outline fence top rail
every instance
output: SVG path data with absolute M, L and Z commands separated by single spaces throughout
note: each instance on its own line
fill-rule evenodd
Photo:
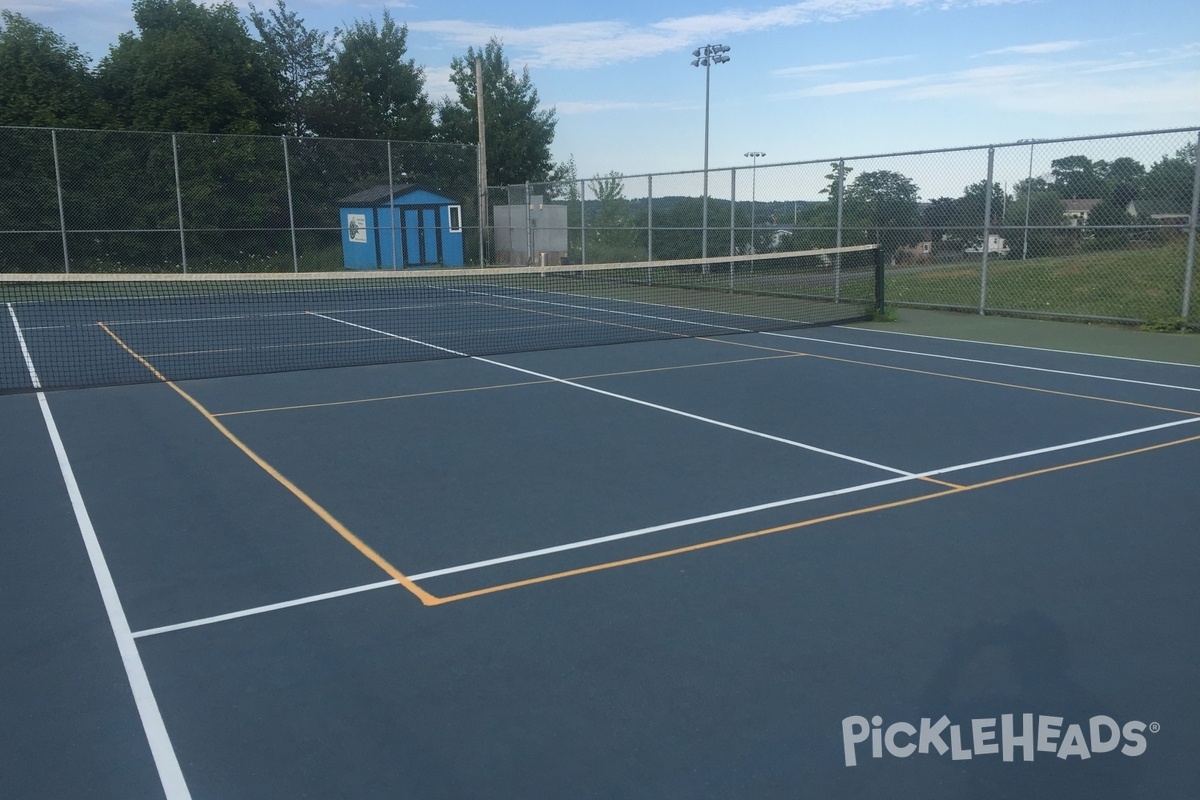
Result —
M 423 140 L 380 139 L 324 136 L 297 136 L 290 134 L 239 134 L 174 131 L 156 131 L 113 129 L 79 128 L 70 128 L 51 126 L 34 126 L 0 125 L 0 131 L 31 131 L 103 134 L 121 134 L 141 136 L 208 138 L 277 140 L 282 139 L 305 142 L 348 142 L 382 144 L 401 144 L 476 149 L 477 145 L 473 143 L 443 142 Z
M 710 167 L 708 173 L 719 172 L 821 164 L 843 161 L 856 161 L 907 156 L 913 156 L 975 151 L 984 151 L 994 148 L 1009 148 L 1072 142 L 1141 137 L 1182 133 L 1200 133 L 1200 126 L 1185 127 L 1054 138 L 1034 138 L 1000 143 L 881 153 L 833 156 L 821 158 L 765 163 L 758 163 L 756 167 L 744 165 L 717 167 Z M 620 174 L 620 180 L 678 175 L 697 175 L 705 173 L 703 169 L 691 169 L 648 173 Z M 529 181 L 529 185 L 559 185 L 571 183 L 590 182 L 598 178 L 578 178 L 573 181 Z M 507 190 L 509 185 L 489 186 L 489 190 Z M 524 184 L 512 184 L 519 187 Z M 600 176 L 602 180 L 608 177 Z

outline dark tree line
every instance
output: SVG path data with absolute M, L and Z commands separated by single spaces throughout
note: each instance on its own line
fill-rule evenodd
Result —
M 515 73 L 496 39 L 451 62 L 456 95 L 434 103 L 425 88 L 425 69 L 408 56 L 408 28 L 384 11 L 381 23 L 369 18 L 330 32 L 312 30 L 280 0 L 264 11 L 252 6 L 247 19 L 230 3 L 203 6 L 195 0 L 133 0 L 134 30 L 123 34 L 93 69 L 81 51 L 54 31 L 12 11 L 0 11 L 0 125 L 225 134 L 285 134 L 301 137 L 356 138 L 473 144 L 477 137 L 474 70 L 475 55 L 483 56 L 489 175 L 492 183 L 550 180 L 557 172 L 550 153 L 556 122 L 554 110 L 542 108 L 528 72 Z

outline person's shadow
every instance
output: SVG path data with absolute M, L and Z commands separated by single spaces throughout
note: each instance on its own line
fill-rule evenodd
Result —
M 1007 622 L 978 624 L 951 634 L 945 659 L 933 670 L 920 702 L 921 713 L 937 719 L 943 713 L 962 729 L 963 747 L 970 747 L 972 718 L 996 718 L 995 743 L 1000 744 L 1000 715 L 1013 714 L 1017 733 L 1023 733 L 1021 714 L 1034 714 L 1034 748 L 1039 715 L 1064 717 L 1057 743 L 1061 744 L 1070 724 L 1080 725 L 1087 742 L 1090 717 L 1101 713 L 1116 717 L 1119 712 L 1075 681 L 1070 674 L 1070 645 L 1066 632 L 1041 612 L 1031 610 L 1016 613 Z M 1012 762 L 1002 761 L 1002 753 L 977 755 L 968 761 L 949 762 L 950 756 L 924 756 L 946 759 L 945 767 L 962 771 L 966 797 L 981 800 L 1099 798 L 1131 798 L 1144 772 L 1139 758 L 1124 756 L 1117 750 L 1083 759 L 1075 755 L 1061 760 L 1056 753 L 1035 751 L 1033 762 L 1024 761 L 1024 748 L 1016 747 Z

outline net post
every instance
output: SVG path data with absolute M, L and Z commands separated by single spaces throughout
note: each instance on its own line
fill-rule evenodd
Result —
M 886 305 L 885 298 L 885 282 L 883 249 L 880 244 L 874 251 L 875 306 L 875 311 L 880 315 L 884 314 Z

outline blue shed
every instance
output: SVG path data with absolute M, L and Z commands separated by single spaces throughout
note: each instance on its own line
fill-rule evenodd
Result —
M 380 185 L 342 198 L 339 202 L 345 268 L 359 270 L 464 265 L 461 203 L 414 184 L 398 185 Z

